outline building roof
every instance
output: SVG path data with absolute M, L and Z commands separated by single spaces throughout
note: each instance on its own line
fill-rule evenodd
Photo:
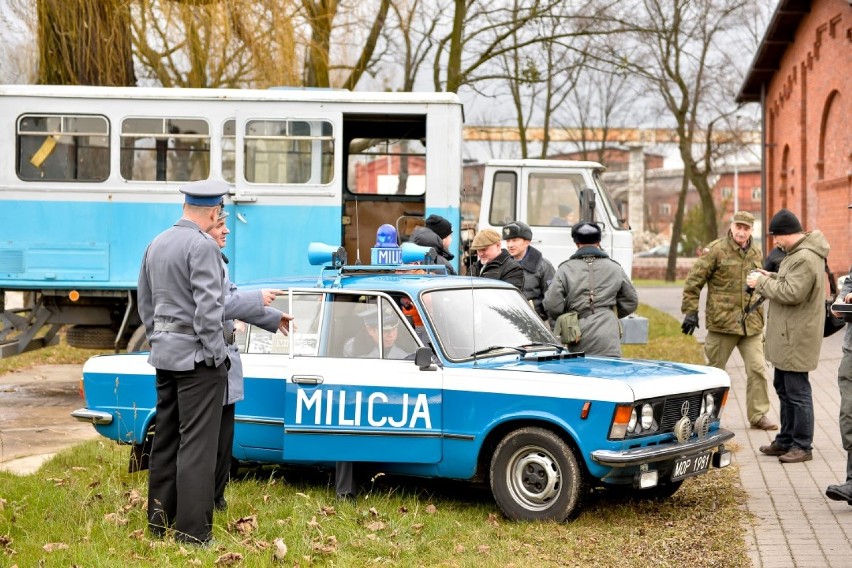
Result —
M 780 62 L 789 45 L 793 43 L 796 32 L 805 15 L 811 11 L 812 0 L 780 0 L 758 49 L 735 100 L 739 103 L 761 102 L 761 88 L 767 84 L 779 69 Z

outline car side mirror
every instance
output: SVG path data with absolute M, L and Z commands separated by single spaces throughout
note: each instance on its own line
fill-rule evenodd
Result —
M 433 371 L 437 370 L 437 366 L 433 365 L 432 360 L 433 353 L 431 347 L 419 347 L 416 351 L 414 360 L 419 369 L 423 371 Z

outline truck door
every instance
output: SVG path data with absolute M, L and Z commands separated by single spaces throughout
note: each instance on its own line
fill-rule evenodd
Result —
M 314 291 L 292 292 L 294 301 L 312 303 L 316 308 L 316 321 L 303 321 L 292 336 L 294 347 L 286 387 L 283 456 L 285 460 L 328 461 L 387 461 L 417 463 L 437 463 L 442 455 L 442 370 L 422 371 L 405 355 L 412 354 L 421 344 L 394 301 L 385 294 L 361 291 Z
M 228 225 L 231 232 L 229 248 L 231 279 L 237 283 L 287 275 L 308 273 L 312 271 L 304 254 L 310 240 L 339 245 L 341 216 L 342 115 L 338 112 L 313 111 L 309 112 L 271 111 L 272 106 L 252 111 L 237 112 L 235 119 L 226 122 L 223 143 L 223 172 L 225 179 L 234 183 L 233 208 Z

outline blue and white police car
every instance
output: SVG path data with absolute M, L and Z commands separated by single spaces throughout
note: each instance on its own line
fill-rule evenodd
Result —
M 584 356 L 566 351 L 515 288 L 500 281 L 440 274 L 444 267 L 423 265 L 379 266 L 345 266 L 343 248 L 314 246 L 314 262 L 327 262 L 318 278 L 293 278 L 257 285 L 288 290 L 277 300 L 279 308 L 295 316 L 295 328 L 288 337 L 249 326 L 238 335 L 245 373 L 245 399 L 236 405 L 234 457 L 242 461 L 296 464 L 332 464 L 337 461 L 369 462 L 379 472 L 488 482 L 499 507 L 510 519 L 564 521 L 579 513 L 585 496 L 597 486 L 622 486 L 645 496 L 664 497 L 673 494 L 685 479 L 730 464 L 731 453 L 724 445 L 734 434 L 719 425 L 731 383 L 724 370 L 687 364 Z M 83 387 L 86 406 L 72 413 L 110 439 L 143 448 L 155 425 L 155 373 L 145 353 L 95 356 L 84 365 Z M 424 260 L 421 246 L 402 252 L 415 255 Z

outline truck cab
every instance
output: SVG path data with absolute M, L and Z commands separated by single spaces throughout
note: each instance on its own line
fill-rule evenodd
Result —
M 597 162 L 556 160 L 521 159 L 517 160 L 491 160 L 485 164 L 478 229 L 492 228 L 500 232 L 504 225 L 516 220 L 528 223 L 533 231 L 532 244 L 555 266 L 568 259 L 577 249 L 571 237 L 571 228 L 576 222 L 587 221 L 598 223 L 602 229 L 602 248 L 622 266 L 629 277 L 632 270 L 633 249 L 632 234 L 601 178 L 606 168 Z

